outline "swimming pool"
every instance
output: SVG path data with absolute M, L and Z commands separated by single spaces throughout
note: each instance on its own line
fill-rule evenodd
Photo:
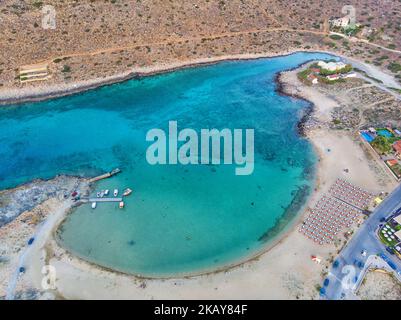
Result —
M 393 137 L 393 135 L 389 130 L 385 129 L 381 129 L 377 131 L 377 133 L 380 137 L 381 136 L 389 138 Z
M 367 132 L 361 132 L 362 137 L 369 143 L 373 141 L 374 140 L 374 136 L 373 138 L 372 135 Z

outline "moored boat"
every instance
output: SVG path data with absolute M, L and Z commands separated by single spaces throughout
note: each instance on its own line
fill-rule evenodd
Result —
M 92 209 L 95 209 L 97 204 L 96 202 L 92 202 L 92 206 L 91 204 Z
M 119 191 L 117 190 L 119 189 L 114 189 L 114 193 L 113 191 L 114 197 L 117 197 Z
M 107 189 L 104 191 L 104 195 L 107 196 L 109 193 L 109 189 Z
M 124 203 L 122 200 L 119 204 L 119 208 L 121 209 L 124 208 Z
M 124 190 L 123 195 L 123 196 L 127 196 L 131 194 L 132 192 L 133 191 L 129 188 L 128 188 Z

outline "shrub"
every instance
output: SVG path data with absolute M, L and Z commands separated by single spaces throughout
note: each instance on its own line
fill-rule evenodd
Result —
M 335 40 L 339 40 L 343 38 L 342 36 L 335 34 L 333 34 L 329 36 L 331 39 Z
M 71 71 L 71 67 L 68 65 L 64 65 L 62 71 L 63 73 L 67 73 Z
M 401 64 L 400 64 L 396 62 L 391 62 L 387 67 L 391 72 L 396 73 L 400 71 L 401 71 Z
M 43 4 L 43 2 L 41 1 L 34 1 L 32 5 L 36 8 L 41 8 Z

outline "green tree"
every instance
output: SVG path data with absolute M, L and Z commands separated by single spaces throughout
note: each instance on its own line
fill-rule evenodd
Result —
M 382 136 L 377 136 L 371 143 L 372 146 L 376 149 L 378 153 L 383 154 L 387 154 L 391 152 L 392 150 L 392 146 L 388 139 Z

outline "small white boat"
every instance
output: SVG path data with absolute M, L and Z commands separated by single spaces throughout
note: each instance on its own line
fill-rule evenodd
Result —
M 107 189 L 104 191 L 104 195 L 107 196 L 109 193 L 109 189 Z
M 100 195 L 101 199 L 104 195 L 104 190 L 101 190 Z
M 123 195 L 123 196 L 127 196 L 131 194 L 132 192 L 133 191 L 129 188 L 128 188 L 124 190 Z
M 114 189 L 114 193 L 113 191 L 114 197 L 117 197 L 119 191 L 117 190 L 119 189 Z
M 121 209 L 124 208 L 124 203 L 122 200 L 119 204 L 119 208 Z
M 92 202 L 92 206 L 91 204 L 92 209 L 95 209 L 97 204 L 96 202 Z
M 100 192 L 97 192 L 96 196 L 99 198 L 100 196 Z

